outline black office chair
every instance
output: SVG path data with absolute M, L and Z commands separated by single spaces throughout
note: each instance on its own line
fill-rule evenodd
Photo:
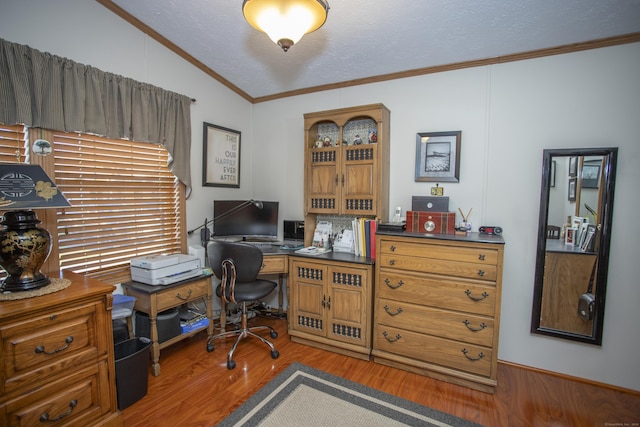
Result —
M 239 330 L 228 331 L 209 337 L 207 343 L 207 351 L 211 353 L 215 349 L 213 341 L 218 338 L 224 338 L 230 336 L 237 336 L 236 340 L 228 354 L 227 361 L 227 369 L 235 369 L 236 364 L 233 358 L 233 354 L 240 340 L 249 336 L 257 338 L 270 347 L 273 360 L 279 357 L 279 353 L 271 342 L 253 331 L 265 329 L 270 330 L 270 337 L 274 339 L 279 335 L 271 326 L 259 326 L 247 327 L 247 302 L 255 301 L 268 296 L 278 285 L 274 282 L 257 278 L 263 262 L 263 255 L 261 250 L 256 246 L 244 243 L 237 243 L 214 241 L 207 246 L 209 264 L 215 275 L 221 282 L 216 289 L 216 295 L 223 298 L 225 302 L 240 304 L 242 312 L 241 319 L 241 326 Z

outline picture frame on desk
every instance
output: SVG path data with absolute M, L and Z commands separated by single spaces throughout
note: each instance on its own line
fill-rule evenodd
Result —
M 569 178 L 568 183 L 568 201 L 571 202 L 575 202 L 576 200 L 576 192 L 577 178 Z
M 227 128 L 204 122 L 203 129 L 203 186 L 240 188 L 241 132 Z

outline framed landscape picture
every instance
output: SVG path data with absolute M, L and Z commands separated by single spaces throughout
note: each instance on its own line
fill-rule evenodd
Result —
M 459 182 L 460 162 L 461 131 L 452 131 L 448 132 L 417 133 L 416 142 L 415 181 L 420 182 Z

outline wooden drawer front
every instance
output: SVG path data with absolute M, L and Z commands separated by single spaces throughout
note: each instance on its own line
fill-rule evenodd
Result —
M 409 303 L 383 299 L 378 299 L 376 310 L 376 324 L 390 326 L 445 338 L 491 347 L 493 342 L 494 324 L 493 319 L 484 317 L 426 307 Z
M 4 362 L 4 381 L 2 386 L 5 393 L 28 384 L 33 384 L 61 373 L 68 373 L 74 366 L 97 361 L 98 356 L 107 350 L 98 348 L 98 339 L 96 335 L 96 305 L 88 305 L 79 308 L 56 312 L 26 322 L 10 324 L 4 327 L 0 331 L 2 337 Z
M 78 372 L 71 376 L 47 384 L 46 386 L 16 398 L 7 402 L 1 410 L 5 419 L 0 424 L 9 427 L 43 426 L 47 425 L 76 426 L 81 427 L 93 425 L 93 421 L 110 411 L 110 400 L 109 389 L 107 385 L 109 380 L 107 364 L 105 361 L 86 369 Z
M 433 307 L 494 317 L 497 293 L 496 287 L 470 281 L 461 281 L 442 279 L 431 276 L 381 269 L 379 276 L 380 283 L 377 284 L 377 297 Z
M 159 312 L 196 299 L 207 296 L 208 292 L 212 285 L 210 278 L 208 278 L 195 282 L 189 283 L 183 286 L 172 289 L 169 289 L 158 294 L 157 299 L 157 308 Z
M 398 355 L 459 370 L 489 377 L 491 373 L 492 350 L 484 347 L 445 339 L 384 325 L 376 325 L 374 348 Z
M 287 273 L 288 269 L 287 268 L 287 257 L 284 255 L 271 255 L 263 257 L 263 264 L 259 274 L 272 274 Z
M 405 255 L 413 257 L 419 257 L 446 260 L 491 265 L 496 265 L 498 261 L 498 251 L 495 249 L 489 249 L 478 247 L 468 247 L 452 246 L 418 243 L 401 242 L 383 239 L 381 242 L 380 254 L 386 254 Z
M 388 253 L 384 253 L 378 257 L 380 267 L 390 267 L 397 269 L 421 272 L 474 279 L 492 282 L 495 282 L 497 277 L 497 265 L 486 265 L 447 260 L 436 259 L 405 255 L 400 255 Z

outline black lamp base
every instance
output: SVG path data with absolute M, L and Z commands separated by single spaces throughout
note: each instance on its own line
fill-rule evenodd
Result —
M 50 252 L 51 246 L 50 233 L 46 230 L 36 226 L 40 222 L 33 211 L 6 211 L 0 224 L 4 226 L 4 230 L 0 231 L 0 265 L 8 274 L 0 286 L 2 292 L 28 291 L 37 289 L 48 285 L 51 281 L 40 270 Z

